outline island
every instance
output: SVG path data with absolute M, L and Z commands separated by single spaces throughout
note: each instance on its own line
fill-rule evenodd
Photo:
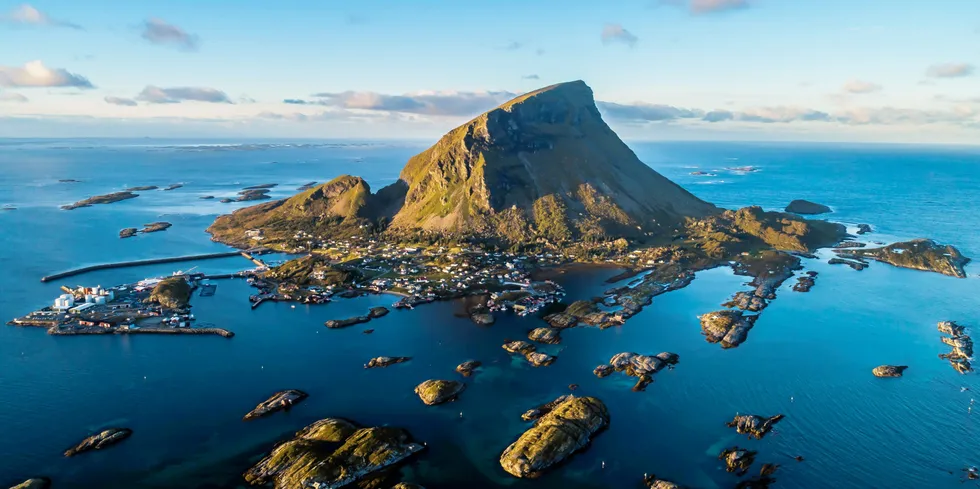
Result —
M 248 484 L 263 486 L 271 485 L 278 489 L 292 489 L 305 487 L 330 488 L 346 487 L 362 480 L 373 479 L 381 470 L 397 465 L 424 449 L 422 445 L 413 442 L 408 432 L 400 428 L 386 426 L 382 427 L 360 428 L 347 420 L 328 418 L 317 421 L 298 432 L 293 438 L 275 447 L 270 454 L 261 460 L 243 475 Z M 392 487 L 392 482 L 386 485 L 378 484 L 369 487 Z
M 139 233 L 137 228 L 125 228 L 119 231 L 119 237 L 122 238 L 127 238 L 135 236 Z
M 144 224 L 144 228 L 139 231 L 141 233 L 147 233 L 163 231 L 173 226 L 168 222 L 154 222 L 152 223 Z
M 185 185 L 181 183 L 176 183 L 168 186 L 163 189 L 165 191 L 169 191 L 181 188 Z
M 204 200 L 210 200 L 216 198 L 212 195 L 202 195 L 204 196 L 199 196 L 199 199 Z
M 890 264 L 897 267 L 926 271 L 930 271 L 958 278 L 966 278 L 964 267 L 971 260 L 962 255 L 958 249 L 950 245 L 942 245 L 932 240 L 926 239 L 918 239 L 910 241 L 896 243 L 880 248 L 862 248 L 837 249 L 833 250 L 843 259 L 870 259 Z
M 79 208 L 88 207 L 99 204 L 108 204 L 138 197 L 139 195 L 129 191 L 123 191 L 90 197 L 74 203 L 61 206 L 61 209 L 66 210 L 73 210 Z
M 794 200 L 788 204 L 785 210 L 787 212 L 806 215 L 815 215 L 833 212 L 831 208 L 825 205 L 805 200 Z
M 881 365 L 882 366 L 875 367 L 872 371 L 873 375 L 880 378 L 885 377 L 900 377 L 904 374 L 902 373 L 909 367 L 905 366 Z
M 125 190 L 125 191 L 130 192 L 134 192 L 154 190 L 158 189 L 159 187 L 154 185 L 151 185 L 147 186 L 140 186 L 130 187 L 126 189 Z
M 754 438 L 760 440 L 773 429 L 773 426 L 785 417 L 781 413 L 771 417 L 767 417 L 755 415 L 736 415 L 732 422 L 727 423 L 727 426 L 736 428 L 736 432 L 740 434 L 747 434 L 750 438 Z
M 654 355 L 642 355 L 631 352 L 625 352 L 614 355 L 610 360 L 609 364 L 597 367 L 594 372 L 600 379 L 609 375 L 614 371 L 623 372 L 629 376 L 636 377 L 637 381 L 632 390 L 637 391 L 645 390 L 646 386 L 653 381 L 653 375 L 665 368 L 671 368 L 678 363 L 679 357 L 676 353 L 664 352 Z
M 243 190 L 251 190 L 270 189 L 275 187 L 279 185 L 276 183 L 268 183 L 266 184 L 262 184 L 245 187 L 244 188 Z
M 298 191 L 302 192 L 310 189 L 317 185 L 319 183 L 316 181 L 311 181 L 305 184 L 304 184 L 297 188 Z
M 440 380 L 428 380 L 416 386 L 415 391 L 423 403 L 430 406 L 444 403 L 453 400 L 465 389 L 466 385 L 460 381 Z
M 610 420 L 606 406 L 599 399 L 592 397 L 577 397 L 568 395 L 561 401 L 552 406 L 550 410 L 536 421 L 533 427 L 524 432 L 518 439 L 504 450 L 500 457 L 500 465 L 509 474 L 519 478 L 533 478 L 554 465 L 563 461 L 576 452 L 588 446 L 593 435 L 605 428 Z
M 21 483 L 11 487 L 10 489 L 46 489 L 50 488 L 51 483 L 50 479 L 44 478 L 33 478 L 25 481 Z
M 940 321 L 937 326 L 938 330 L 945 335 L 940 337 L 941 341 L 952 349 L 948 353 L 940 354 L 939 357 L 948 361 L 955 371 L 964 374 L 973 370 L 971 362 L 973 354 L 973 345 L 972 338 L 966 334 L 966 328 L 953 321 Z
M 286 390 L 275 393 L 266 400 L 260 403 L 251 411 L 244 416 L 242 420 L 247 421 L 259 418 L 283 410 L 287 410 L 308 397 L 307 393 L 297 390 Z
M 124 440 L 132 435 L 132 430 L 125 428 L 109 428 L 86 438 L 64 452 L 64 457 L 72 457 L 81 453 L 93 450 L 100 450 L 116 444 Z
M 367 364 L 363 365 L 365 369 L 376 368 L 382 368 L 401 363 L 411 360 L 411 357 L 394 357 L 383 356 L 372 358 Z

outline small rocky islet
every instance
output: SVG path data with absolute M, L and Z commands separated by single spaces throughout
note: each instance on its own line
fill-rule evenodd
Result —
M 858 262 L 868 259 L 874 260 L 902 268 L 934 272 L 958 278 L 967 278 L 963 267 L 971 261 L 953 246 L 940 244 L 933 240 L 925 239 L 917 239 L 909 241 L 896 243 L 880 248 L 862 248 L 834 249 L 840 258 Z
M 775 424 L 782 420 L 785 416 L 781 414 L 769 417 L 754 415 L 736 415 L 732 421 L 725 424 L 731 428 L 735 428 L 737 433 L 741 434 L 745 434 L 752 438 L 760 440 L 772 431 Z
M 547 366 L 552 364 L 556 360 L 555 356 L 536 351 L 537 347 L 534 344 L 521 340 L 515 341 L 507 341 L 502 345 L 503 349 L 512 354 L 518 355 L 522 355 L 529 364 L 535 367 Z
M 431 406 L 441 404 L 453 400 L 466 388 L 466 384 L 458 381 L 446 380 L 428 380 L 416 386 L 415 391 L 424 404 Z
M 51 487 L 51 483 L 50 479 L 44 478 L 32 478 L 13 486 L 9 489 L 47 489 Z
M 85 207 L 89 207 L 93 205 L 105 204 L 109 204 L 138 197 L 138 194 L 128 191 L 123 191 L 90 197 L 71 204 L 62 205 L 60 209 L 67 210 L 72 210 Z
M 379 368 L 384 368 L 393 365 L 410 361 L 412 357 L 397 357 L 381 356 L 370 359 L 368 363 L 364 365 L 364 369 Z
M 500 457 L 500 465 L 508 473 L 519 478 L 533 478 L 588 446 L 593 436 L 608 425 L 610 419 L 608 411 L 604 403 L 595 397 L 577 397 L 569 395 L 554 405 L 514 442 L 504 450 Z
M 953 321 L 942 321 L 938 323 L 937 328 L 943 334 L 940 338 L 943 343 L 952 348 L 949 353 L 940 354 L 939 357 L 948 361 L 953 368 L 957 372 L 965 374 L 973 370 L 971 362 L 973 353 L 973 342 L 971 337 L 965 333 L 965 327 Z
M 260 403 L 251 411 L 243 417 L 244 422 L 260 418 L 282 410 L 287 410 L 307 398 L 308 394 L 299 390 L 286 390 L 275 393 L 266 400 Z
M 676 353 L 664 352 L 654 355 L 642 355 L 631 352 L 624 352 L 615 355 L 611 358 L 608 365 L 600 365 L 593 371 L 596 376 L 603 378 L 615 372 L 622 372 L 629 376 L 636 377 L 637 381 L 632 390 L 637 391 L 643 391 L 653 380 L 653 375 L 666 368 L 671 368 L 679 362 L 679 357 Z
M 787 212 L 804 215 L 815 215 L 833 212 L 831 208 L 825 205 L 805 200 L 799 199 L 798 200 L 794 200 L 788 204 L 785 210 Z
M 455 370 L 463 376 L 468 377 L 472 375 L 475 371 L 478 368 L 483 364 L 479 361 L 473 360 L 468 360 L 458 365 Z
M 128 428 L 109 428 L 86 438 L 64 452 L 64 457 L 72 457 L 82 453 L 94 450 L 100 450 L 116 444 L 126 439 L 132 435 L 132 430 Z
M 902 377 L 904 371 L 909 367 L 907 366 L 882 365 L 874 368 L 872 372 L 875 377 L 883 378 L 890 377 Z
M 360 428 L 347 420 L 329 418 L 318 421 L 301 430 L 291 439 L 275 447 L 270 454 L 244 473 L 245 481 L 253 485 L 271 485 L 277 489 L 313 488 L 322 489 L 336 489 L 372 479 L 386 469 L 397 465 L 424 449 L 423 445 L 413 442 L 408 432 L 403 429 L 394 427 L 380 427 Z

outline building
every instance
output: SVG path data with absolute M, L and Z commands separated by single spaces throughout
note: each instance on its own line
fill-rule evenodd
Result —
M 67 310 L 72 308 L 75 304 L 73 295 L 69 294 L 63 294 L 55 300 L 53 308 L 57 310 Z

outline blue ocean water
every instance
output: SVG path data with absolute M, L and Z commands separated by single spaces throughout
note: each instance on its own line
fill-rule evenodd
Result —
M 192 301 L 197 318 L 236 331 L 236 337 L 50 337 L 42 329 L 0 327 L 0 486 L 34 476 L 51 476 L 57 488 L 195 488 L 244 487 L 239 474 L 279 440 L 316 419 L 341 416 L 365 425 L 401 425 L 430 448 L 403 468 L 404 479 L 432 488 L 551 487 L 635 487 L 645 472 L 699 488 L 732 487 L 739 479 L 723 471 L 715 455 L 734 444 L 760 451 L 755 471 L 763 462 L 781 463 L 776 487 L 961 487 L 962 468 L 980 463 L 980 415 L 969 408 L 980 387 L 975 375 L 959 375 L 936 355 L 945 351 L 934 324 L 947 318 L 980 327 L 980 266 L 969 266 L 966 280 L 875 264 L 863 272 L 827 265 L 825 256 L 804 263 L 820 274 L 811 293 L 792 293 L 787 282 L 740 347 L 729 351 L 703 341 L 696 316 L 715 309 L 745 282 L 722 268 L 701 273 L 691 286 L 663 296 L 621 328 L 566 330 L 561 344 L 543 348 L 559 357 L 553 366 L 534 370 L 499 348 L 506 338 L 522 338 L 537 320 L 504 315 L 491 327 L 479 327 L 459 315 L 459 304 L 440 303 L 391 314 L 370 324 L 376 333 L 364 336 L 359 328 L 328 330 L 321 323 L 392 303 L 392 297 L 372 296 L 320 306 L 265 304 L 253 311 L 248 306 L 249 287 L 241 281 L 221 281 L 215 296 Z M 62 283 L 39 283 L 42 275 L 87 264 L 225 250 L 203 231 L 216 215 L 245 205 L 197 199 L 200 195 L 231 196 L 244 186 L 275 182 L 274 197 L 288 196 L 300 185 L 348 173 L 364 176 L 375 189 L 395 180 L 403 163 L 426 143 L 310 141 L 0 140 L 0 203 L 18 207 L 0 214 L 0 319 L 5 320 L 51 302 Z M 828 204 L 836 211 L 828 217 L 847 224 L 870 223 L 876 230 L 865 238 L 887 242 L 925 236 L 956 245 L 968 256 L 979 257 L 980 148 L 734 143 L 632 143 L 642 160 L 703 198 L 729 208 L 755 204 L 776 210 L 797 197 Z M 570 383 L 579 384 L 576 394 L 597 396 L 608 405 L 613 420 L 587 450 L 538 480 L 515 480 L 498 468 L 498 454 L 526 428 L 520 413 L 567 392 Z M 626 377 L 595 378 L 591 370 L 619 351 L 680 353 L 680 365 L 659 374 L 646 392 L 634 393 Z M 65 285 L 113 285 L 196 265 L 205 272 L 235 271 L 250 266 L 244 259 L 231 258 L 194 263 L 102 271 L 65 279 Z M 453 367 L 470 358 L 485 362 L 456 403 L 424 407 L 411 390 L 428 378 L 457 378 Z M 94 430 L 113 425 L 132 427 L 134 436 L 116 448 L 67 459 L 60 452 Z M 272 392 L 290 387 L 305 390 L 311 397 L 289 412 L 245 424 L 240 417 Z M 775 435 L 749 442 L 723 425 L 736 413 L 786 414 Z M 70 211 L 57 206 L 129 186 L 180 183 L 178 190 L 142 192 L 137 199 Z M 561 277 L 571 299 L 596 295 L 615 270 L 576 270 Z M 175 224 L 168 231 L 119 240 L 117 230 L 161 219 Z M 413 361 L 386 369 L 364 370 L 361 365 L 376 355 L 413 356 Z M 874 379 L 870 368 L 885 363 L 911 366 L 902 379 Z M 752 165 L 759 171 L 744 173 L 724 169 Z

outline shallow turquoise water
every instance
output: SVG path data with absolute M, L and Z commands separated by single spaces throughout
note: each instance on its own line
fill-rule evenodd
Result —
M 804 263 L 821 274 L 810 294 L 793 293 L 787 283 L 739 348 L 726 351 L 703 341 L 695 315 L 714 310 L 745 282 L 724 269 L 703 272 L 690 287 L 663 296 L 620 329 L 566 331 L 561 345 L 544 347 L 560 357 L 551 368 L 532 369 L 499 348 L 505 339 L 522 337 L 538 322 L 506 315 L 487 328 L 454 315 L 459 305 L 444 303 L 393 313 L 370 324 L 376 333 L 364 336 L 359 327 L 329 332 L 321 323 L 392 303 L 392 297 L 375 296 L 311 307 L 269 303 L 250 311 L 246 283 L 220 281 L 215 297 L 193 299 L 198 320 L 235 330 L 237 337 L 49 337 L 41 329 L 0 328 L 0 485 L 34 475 L 50 475 L 58 488 L 212 488 L 241 486 L 237 475 L 275 441 L 316 419 L 340 415 L 366 425 L 402 425 L 430 448 L 404 469 L 405 478 L 430 487 L 633 487 L 646 472 L 698 487 L 731 487 L 738 479 L 722 471 L 715 455 L 733 443 L 760 451 L 757 463 L 781 463 L 777 487 L 960 487 L 960 468 L 980 463 L 980 418 L 968 410 L 972 396 L 980 394 L 975 375 L 960 376 L 936 356 L 945 350 L 934 324 L 948 318 L 976 327 L 980 321 L 978 266 L 965 281 L 876 264 L 863 272 L 827 265 L 823 259 Z M 202 232 L 216 214 L 242 205 L 197 200 L 198 195 L 226 196 L 249 184 L 280 183 L 274 194 L 283 197 L 303 183 L 349 173 L 363 175 L 376 188 L 391 182 L 418 144 L 322 145 L 245 150 L 171 147 L 170 143 L 79 141 L 44 143 L 8 140 L 0 146 L 0 204 L 15 204 L 19 210 L 0 212 L 0 316 L 5 320 L 51 301 L 59 284 L 40 284 L 39 276 L 84 264 L 225 250 Z M 709 143 L 633 144 L 640 158 L 705 199 L 729 207 L 756 204 L 775 209 L 798 197 L 832 205 L 832 218 L 848 224 L 869 223 L 877 228 L 872 241 L 928 237 L 957 245 L 967 256 L 979 257 L 980 151 L 972 149 L 911 147 Z M 528 426 L 519 419 L 523 411 L 566 392 L 570 383 L 580 384 L 576 394 L 595 395 L 608 404 L 613 421 L 588 450 L 539 480 L 517 482 L 499 468 L 496 457 Z M 644 393 L 630 392 L 631 381 L 619 374 L 599 380 L 590 371 L 620 351 L 679 353 L 678 368 L 660 373 Z M 485 362 L 457 403 L 425 408 L 411 391 L 427 378 L 456 378 L 454 366 L 470 358 Z M 110 425 L 130 426 L 136 433 L 119 448 L 63 459 L 60 452 L 91 431 Z M 186 187 L 169 192 L 151 191 L 129 201 L 66 212 L 59 205 L 126 186 L 186 182 Z M 239 418 L 272 392 L 287 388 L 304 389 L 311 397 L 290 412 L 244 424 Z M 736 412 L 787 415 L 774 436 L 750 442 L 723 426 Z M 174 264 L 94 273 L 67 279 L 67 284 L 116 284 L 174 271 Z M 612 270 L 569 273 L 562 278 L 572 298 L 595 296 Z M 120 241 L 118 229 L 157 220 L 175 223 L 166 231 Z M 366 371 L 361 365 L 376 355 L 413 355 L 411 363 Z M 869 369 L 883 363 L 911 365 L 903 379 L 873 379 Z M 233 271 L 250 265 L 240 258 L 197 262 L 207 272 Z M 761 171 L 742 175 L 717 170 L 718 177 L 694 177 L 690 171 L 756 165 Z M 59 177 L 86 180 L 78 184 L 57 184 Z

